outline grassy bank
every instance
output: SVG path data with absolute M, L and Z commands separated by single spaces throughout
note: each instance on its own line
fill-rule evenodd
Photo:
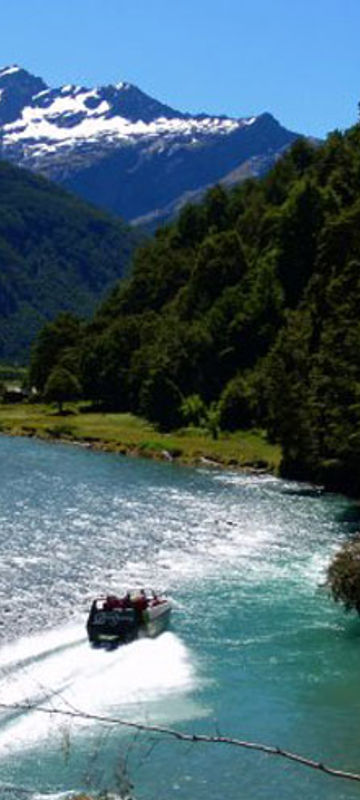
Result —
M 278 446 L 269 444 L 261 431 L 249 431 L 230 434 L 220 434 L 217 440 L 212 439 L 210 435 L 202 429 L 188 428 L 173 432 L 169 434 L 160 433 L 149 423 L 130 414 L 108 413 L 95 412 L 75 405 L 64 415 L 60 416 L 52 406 L 41 404 L 17 404 L 15 405 L 0 405 L 0 432 L 11 435 L 35 436 L 44 439 L 78 442 L 95 449 L 167 460 L 173 460 L 188 464 L 198 464 L 208 461 L 227 467 L 236 467 L 277 471 L 280 459 L 280 450 Z

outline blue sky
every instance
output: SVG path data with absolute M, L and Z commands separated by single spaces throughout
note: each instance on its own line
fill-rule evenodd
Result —
M 345 128 L 356 122 L 360 97 L 360 0 L 222 0 L 97 0 L 14 0 L 1 2 L 0 66 L 16 63 L 41 76 L 51 87 L 67 83 L 77 83 L 91 86 L 127 80 L 158 99 L 184 111 L 246 116 L 269 111 L 290 129 L 321 137 L 334 128 Z

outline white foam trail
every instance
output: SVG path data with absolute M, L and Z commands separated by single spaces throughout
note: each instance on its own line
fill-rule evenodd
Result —
M 67 626 L 62 629 L 51 630 L 45 633 L 37 634 L 19 639 L 8 645 L 3 646 L 0 652 L 0 670 L 11 665 L 19 664 L 28 660 L 34 660 L 61 648 L 68 646 L 85 639 L 85 626 L 77 625 L 75 626 Z
M 0 726 L 0 758 L 18 749 L 28 748 L 54 733 L 72 720 L 56 715 L 41 714 L 35 711 L 37 705 L 69 711 L 74 710 L 92 714 L 121 716 L 136 720 L 143 719 L 151 705 L 152 713 L 156 713 L 156 704 L 166 696 L 172 703 L 172 711 L 166 703 L 165 712 L 180 718 L 185 712 L 183 700 L 179 705 L 176 701 L 194 687 L 196 679 L 189 652 L 181 641 L 172 633 L 168 632 L 154 640 L 142 639 L 112 651 L 91 648 L 85 638 L 79 639 L 80 628 L 75 628 L 70 631 L 54 631 L 19 642 L 1 654 L 0 665 L 1 669 L 0 702 L 6 704 L 30 703 L 35 708 L 27 712 L 4 712 L 2 728 Z M 75 723 L 84 727 L 95 723 L 85 720 L 80 720 Z M 164 716 L 164 706 L 159 704 L 158 713 Z

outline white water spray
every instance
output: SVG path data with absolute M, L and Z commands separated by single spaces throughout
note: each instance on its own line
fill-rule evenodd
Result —
M 28 711 L 13 710 L 3 714 L 0 730 L 0 757 L 19 749 L 32 747 L 55 733 L 64 722 L 60 715 L 49 716 L 36 711 L 37 706 L 90 713 L 142 719 L 150 713 L 163 720 L 168 712 L 172 718 L 187 717 L 185 695 L 195 687 L 196 679 L 189 652 L 173 633 L 168 632 L 153 640 L 144 638 L 111 651 L 91 648 L 79 625 L 21 640 L 3 650 L 0 657 L 0 702 L 8 705 L 27 704 L 32 708 Z M 82 727 L 95 724 L 87 720 L 76 723 Z M 165 698 L 169 701 L 164 705 L 159 702 Z

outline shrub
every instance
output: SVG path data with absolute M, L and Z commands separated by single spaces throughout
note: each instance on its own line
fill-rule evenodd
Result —
M 207 410 L 204 402 L 199 394 L 192 394 L 184 399 L 181 405 L 181 411 L 183 422 L 187 425 L 192 425 L 196 427 L 200 427 L 205 425 L 207 418 Z
M 346 611 L 355 610 L 360 614 L 360 534 L 355 539 L 350 542 L 344 544 L 340 550 L 333 559 L 328 569 L 327 578 L 327 583 L 335 601 L 343 603 Z
M 239 429 L 251 428 L 254 423 L 255 414 L 254 410 L 256 397 L 254 390 L 250 383 L 241 375 L 238 375 L 230 380 L 223 391 L 219 403 L 219 419 L 220 427 L 224 430 L 233 431 Z

